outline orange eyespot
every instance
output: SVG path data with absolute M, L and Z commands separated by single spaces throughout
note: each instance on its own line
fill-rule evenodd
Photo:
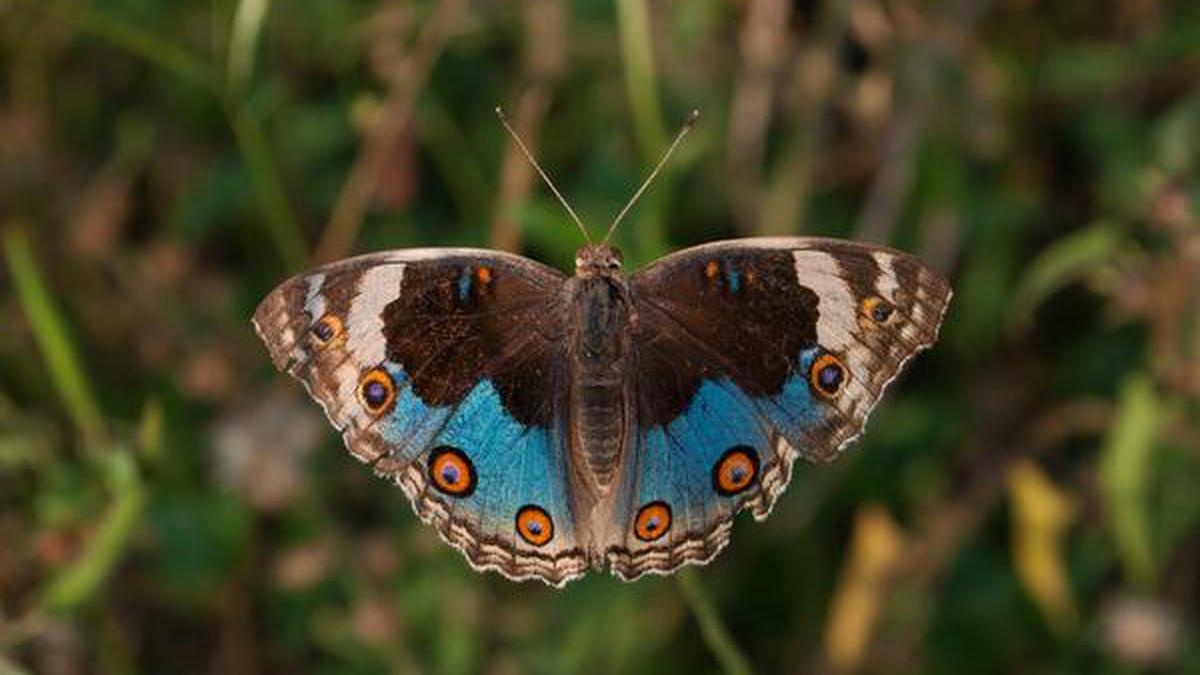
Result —
M 324 347 L 332 343 L 342 335 L 344 327 L 342 321 L 336 315 L 326 314 L 317 321 L 310 330 L 319 346 Z
M 887 323 L 892 317 L 894 313 L 894 307 L 888 302 L 882 298 L 877 296 L 871 296 L 863 300 L 862 305 L 862 314 L 875 324 L 883 325 Z
M 491 268 L 484 266 L 482 266 L 477 269 L 476 275 L 479 282 L 486 285 L 492 281 L 493 275 Z
M 810 382 L 813 389 L 826 398 L 830 398 L 836 395 L 848 377 L 848 372 L 840 360 L 832 354 L 826 353 L 815 359 L 810 370 Z
M 448 495 L 461 498 L 470 496 L 474 491 L 477 480 L 474 466 L 463 451 L 451 446 L 439 446 L 430 453 L 428 464 L 428 475 L 430 480 L 438 490 Z
M 377 416 L 387 413 L 395 402 L 396 394 L 394 382 L 387 370 L 381 367 L 375 367 L 365 372 L 360 379 L 358 390 L 359 401 L 368 412 Z
M 735 495 L 749 488 L 757 480 L 759 468 L 759 460 L 756 452 L 752 447 L 743 445 L 733 447 L 726 451 L 716 463 L 713 469 L 713 486 L 718 493 L 725 496 Z
M 532 545 L 541 547 L 553 539 L 554 529 L 552 520 L 545 510 L 535 505 L 525 505 L 518 510 L 515 523 L 517 532 L 523 540 Z
M 715 280 L 719 275 L 721 271 L 719 263 L 715 260 L 710 260 L 705 267 L 705 276 L 710 280 Z
M 635 536 L 642 541 L 649 542 L 661 538 L 670 528 L 672 521 L 672 513 L 669 505 L 661 501 L 656 501 L 645 505 L 639 510 L 635 519 Z

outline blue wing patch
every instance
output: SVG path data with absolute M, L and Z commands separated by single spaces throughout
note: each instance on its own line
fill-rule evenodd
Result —
M 557 443 L 551 443 L 548 430 L 540 427 L 524 427 L 507 413 L 491 381 L 486 379 L 481 381 L 458 407 L 432 445 L 459 448 L 469 457 L 477 473 L 479 489 L 460 503 L 463 511 L 476 513 L 482 527 L 495 532 L 512 531 L 517 513 L 523 506 L 534 505 L 545 511 L 551 519 L 555 532 L 569 532 L 573 526 L 566 490 L 567 469 L 564 454 Z
M 801 367 L 800 372 L 794 373 L 787 379 L 780 394 L 774 397 L 754 399 L 754 404 L 771 422 L 781 435 L 795 447 L 799 448 L 805 441 L 808 431 L 819 425 L 825 418 L 827 413 L 814 398 L 809 382 L 808 373 L 819 353 L 818 348 L 810 348 L 801 353 L 800 361 Z
M 575 528 L 570 507 L 566 453 L 547 427 L 523 425 L 508 413 L 491 379 L 481 379 L 462 401 L 452 406 L 431 406 L 419 399 L 402 367 L 389 361 L 385 367 L 395 393 L 387 410 L 362 429 L 351 430 L 353 444 L 364 443 L 366 437 L 376 436 L 383 442 L 383 454 L 375 464 L 377 472 L 393 478 L 407 491 L 420 517 L 433 523 L 442 536 L 465 552 L 474 568 L 499 570 L 513 578 L 539 577 L 554 583 L 564 583 L 584 570 L 583 553 L 575 546 Z
M 625 508 L 614 514 L 628 535 L 607 553 L 615 573 L 630 579 L 646 571 L 666 572 L 685 560 L 708 560 L 727 542 L 731 516 L 744 505 L 751 504 L 757 517 L 764 517 L 787 479 L 796 453 L 792 448 L 822 423 L 827 414 L 812 394 L 807 372 L 820 352 L 814 348 L 802 353 L 802 372 L 791 375 L 777 397 L 750 397 L 727 378 L 705 379 L 683 412 L 668 424 L 640 430 L 636 466 L 627 473 Z
M 442 428 L 451 412 L 448 408 L 432 407 L 425 405 L 412 389 L 403 369 L 390 361 L 385 367 L 393 379 L 397 392 L 396 399 L 391 411 L 374 423 L 377 430 L 390 447 L 390 458 L 393 462 L 412 462 L 426 449 Z

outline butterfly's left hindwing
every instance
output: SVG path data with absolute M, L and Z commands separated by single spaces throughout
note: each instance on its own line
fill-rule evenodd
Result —
M 630 285 L 637 318 L 634 333 L 638 424 L 623 478 L 606 555 L 613 572 L 628 580 L 647 572 L 667 573 L 684 563 L 709 561 L 728 541 L 733 514 L 747 506 L 759 520 L 766 517 L 788 482 L 796 457 L 828 461 L 860 434 L 872 407 L 909 358 L 933 343 L 951 292 L 944 279 L 908 255 L 881 247 L 827 239 L 784 238 L 739 240 L 699 246 L 666 257 L 633 276 Z
M 567 317 L 561 304 L 563 277 L 556 271 L 520 257 L 471 249 L 435 249 L 387 252 L 334 263 L 285 282 L 260 304 L 254 322 L 276 365 L 302 381 L 342 434 L 350 453 L 402 487 L 419 515 L 480 569 L 495 569 L 512 578 L 537 577 L 557 586 L 582 574 L 586 555 L 577 545 L 568 482 L 569 470 L 561 420 L 565 420 L 562 346 Z

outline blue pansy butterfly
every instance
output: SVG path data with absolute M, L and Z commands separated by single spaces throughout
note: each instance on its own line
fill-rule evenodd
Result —
M 910 357 L 933 343 L 952 292 L 940 276 L 905 253 L 863 243 L 800 237 L 743 239 L 706 244 L 672 254 L 627 277 L 615 247 L 588 244 L 577 253 L 574 277 L 526 258 L 490 250 L 435 248 L 380 252 L 329 264 L 286 281 L 261 302 L 253 321 L 275 364 L 301 381 L 340 431 L 351 454 L 403 488 L 417 514 L 479 569 L 561 586 L 593 567 L 630 580 L 649 572 L 666 574 L 685 564 L 709 562 L 729 541 L 732 519 L 744 507 L 763 520 L 786 487 L 796 458 L 829 461 L 859 435 L 873 406 Z

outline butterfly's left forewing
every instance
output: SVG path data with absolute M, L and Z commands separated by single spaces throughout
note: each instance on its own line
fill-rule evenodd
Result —
M 668 256 L 633 276 L 631 283 L 635 312 L 637 419 L 633 455 L 627 459 L 606 556 L 614 572 L 627 579 L 648 572 L 669 572 L 685 562 L 707 562 L 728 542 L 732 516 L 744 506 L 763 519 L 788 483 L 795 458 L 829 460 L 860 434 L 873 405 L 910 357 L 933 343 L 951 292 L 942 278 L 907 254 L 876 246 L 815 238 L 744 239 L 701 246 Z
M 402 487 L 418 514 L 480 569 L 495 569 L 512 578 L 537 577 L 557 586 L 584 573 L 586 555 L 576 543 L 562 426 L 565 415 L 562 344 L 566 325 L 561 289 L 565 278 L 553 269 L 509 254 L 469 249 L 430 249 L 386 252 L 333 263 L 283 283 L 260 304 L 254 322 L 276 365 L 301 380 L 341 432 L 350 453 Z

